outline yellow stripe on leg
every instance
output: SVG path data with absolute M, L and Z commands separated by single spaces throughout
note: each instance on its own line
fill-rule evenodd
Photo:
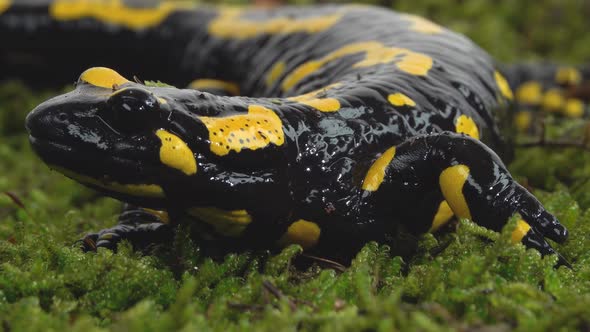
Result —
M 472 219 L 470 211 L 463 192 L 463 188 L 470 172 L 469 167 L 461 164 L 446 168 L 440 175 L 439 180 L 439 184 L 444 197 L 455 214 L 460 218 L 465 218 Z
M 186 212 L 190 215 L 196 217 L 202 221 L 212 226 L 218 234 L 220 234 L 231 237 L 239 237 L 253 220 L 252 216 L 245 210 L 226 210 L 214 207 L 191 207 Z
M 447 201 L 443 200 L 439 205 L 438 209 L 433 219 L 431 228 L 430 228 L 429 232 L 433 232 L 438 230 L 441 227 L 448 223 L 450 219 L 454 216 L 454 214 Z
M 529 224 L 525 221 L 521 219 L 517 221 L 517 225 L 511 235 L 511 239 L 512 243 L 517 243 L 521 242 L 523 238 L 524 238 L 531 228 Z
M 321 233 L 320 227 L 315 223 L 307 220 L 299 219 L 293 223 L 288 227 L 287 231 L 281 238 L 278 243 L 282 246 L 286 246 L 292 244 L 296 244 L 300 245 L 304 249 L 308 249 L 314 246 L 318 243 Z

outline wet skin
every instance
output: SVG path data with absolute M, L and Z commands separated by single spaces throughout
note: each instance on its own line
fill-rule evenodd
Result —
M 356 248 L 370 240 L 385 242 L 401 232 L 416 234 L 437 230 L 456 215 L 497 231 L 515 214 L 522 216 L 511 238 L 545 254 L 555 253 L 544 238 L 564 242 L 568 231 L 527 191 L 512 179 L 499 156 L 510 158 L 510 143 L 502 129 L 513 97 L 507 81 L 495 68 L 489 56 L 465 38 L 421 18 L 362 6 L 229 10 L 186 8 L 169 10 L 159 21 L 130 22 L 124 14 L 117 20 L 104 18 L 96 3 L 84 10 L 55 6 L 38 13 L 48 17 L 46 29 L 74 36 L 82 32 L 112 36 L 113 40 L 81 45 L 80 51 L 89 57 L 88 64 L 107 64 L 131 74 L 162 75 L 167 81 L 181 85 L 193 80 L 192 89 L 152 87 L 128 80 L 113 70 L 98 66 L 82 73 L 73 91 L 37 106 L 25 120 L 33 148 L 52 169 L 128 204 L 118 226 L 87 236 L 85 248 L 114 247 L 123 238 L 140 245 L 170 238 L 172 228 L 188 218 L 201 239 L 226 244 L 243 243 L 247 247 L 298 244 L 309 250 Z M 123 46 L 126 40 L 152 42 L 145 47 L 161 58 L 153 44 L 166 43 L 167 65 L 150 65 L 149 52 L 142 56 L 147 68 L 138 68 L 131 57 L 95 59 L 92 50 Z M 0 18 L 0 37 L 7 28 L 2 19 L 9 16 L 15 22 L 27 8 L 8 7 Z M 57 62 L 61 72 L 70 71 L 80 65 L 61 56 Z M 56 48 L 41 49 L 55 60 Z M 158 14 L 164 6 L 143 9 Z M 110 10 L 137 10 L 123 7 Z

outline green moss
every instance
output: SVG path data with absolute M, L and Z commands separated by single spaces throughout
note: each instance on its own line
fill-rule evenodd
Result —
M 142 256 L 123 244 L 117 254 L 103 250 L 85 255 L 71 245 L 85 233 L 114 224 L 119 207 L 118 201 L 103 198 L 47 168 L 31 152 L 23 127 L 24 118 L 30 109 L 56 92 L 31 92 L 17 82 L 0 85 L 0 194 L 0 208 L 0 328 L 8 330 L 137 331 L 199 330 L 232 331 L 323 330 L 436 331 L 485 328 L 500 330 L 574 330 L 586 328 L 590 322 L 590 199 L 590 154 L 571 149 L 519 149 L 511 169 L 570 230 L 571 236 L 567 244 L 554 246 L 573 264 L 573 269 L 554 269 L 555 257 L 541 258 L 537 252 L 510 243 L 510 234 L 515 225 L 513 220 L 500 235 L 466 221 L 461 222 L 456 232 L 422 236 L 416 255 L 403 259 L 390 253 L 389 246 L 368 243 L 342 272 L 315 264 L 307 268 L 298 263 L 302 250 L 294 245 L 277 254 L 262 252 L 233 253 L 221 258 L 208 258 L 188 236 L 180 234 L 171 249 L 158 251 L 154 256 Z M 501 1 L 491 4 L 485 1 L 434 0 L 420 1 L 395 1 L 397 9 L 429 15 L 439 22 L 465 32 L 503 61 L 544 56 L 574 62 L 589 58 L 590 48 L 585 20 L 590 9 L 583 1 Z M 552 137 L 581 137 L 584 123 L 560 122 L 550 120 L 548 133 Z

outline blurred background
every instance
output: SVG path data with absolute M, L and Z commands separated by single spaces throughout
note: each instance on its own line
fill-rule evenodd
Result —
M 568 63 L 578 63 L 590 60 L 590 1 L 586 0 L 436 0 L 404 0 L 382 1 L 365 0 L 356 2 L 370 4 L 423 16 L 451 29 L 467 35 L 501 62 L 512 62 L 526 60 L 548 59 Z M 283 4 L 306 5 L 322 3 L 349 3 L 344 1 L 321 1 L 305 0 L 291 1 L 257 0 L 256 5 Z M 252 2 L 246 1 L 219 1 L 211 3 L 224 4 L 247 4 Z

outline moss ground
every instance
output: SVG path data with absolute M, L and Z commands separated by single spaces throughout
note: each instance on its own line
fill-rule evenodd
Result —
M 47 169 L 30 150 L 22 123 L 26 113 L 37 104 L 57 92 L 32 92 L 14 81 L 0 85 L 0 329 L 8 331 L 69 330 L 78 331 L 111 330 L 127 331 L 206 330 L 218 331 L 251 330 L 263 331 L 304 330 L 342 331 L 373 330 L 434 331 L 464 329 L 475 330 L 590 330 L 590 153 L 571 149 L 519 149 L 511 169 L 572 232 L 568 244 L 554 246 L 573 264 L 573 269 L 554 269 L 555 257 L 540 258 L 538 253 L 510 243 L 511 222 L 500 235 L 463 221 L 456 232 L 421 237 L 417 254 L 406 260 L 392 254 L 387 246 L 368 243 L 343 270 L 320 264 L 301 264 L 302 256 L 298 246 L 289 247 L 279 253 L 255 252 L 236 253 L 215 259 L 207 256 L 190 239 L 179 236 L 173 247 L 146 257 L 123 245 L 117 254 L 103 250 L 86 255 L 71 246 L 72 242 L 86 232 L 114 225 L 119 205 L 116 201 L 102 197 Z M 590 58 L 589 5 L 583 1 L 494 1 L 425 0 L 421 2 L 398 0 L 393 8 L 426 15 L 469 35 L 499 59 L 506 61 L 545 57 L 572 62 Z M 557 121 L 551 125 L 552 134 L 559 136 L 563 132 L 581 131 L 586 123 Z

